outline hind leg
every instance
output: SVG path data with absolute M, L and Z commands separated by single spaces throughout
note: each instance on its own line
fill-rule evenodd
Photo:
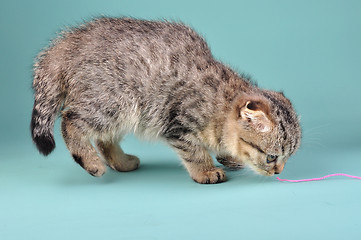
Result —
M 83 129 L 78 126 L 81 126 L 77 120 L 68 118 L 65 116 L 62 121 L 62 133 L 67 147 L 72 155 L 73 159 L 83 168 L 90 174 L 97 177 L 102 176 L 106 171 L 106 167 L 105 165 L 98 155 L 96 151 L 92 145 L 89 139 L 85 134 Z
M 140 163 L 139 159 L 135 156 L 127 154 L 124 153 L 117 142 L 113 142 L 109 141 L 107 142 L 99 140 L 97 140 L 96 143 L 98 150 L 102 156 L 107 162 L 109 166 L 113 169 L 117 171 L 123 172 L 132 171 L 138 168 Z

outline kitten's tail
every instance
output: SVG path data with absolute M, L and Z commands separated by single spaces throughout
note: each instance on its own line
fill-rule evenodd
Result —
M 61 108 L 64 100 L 65 95 L 62 91 L 61 85 L 62 75 L 58 73 L 59 69 L 53 66 L 47 61 L 39 61 L 35 66 L 33 86 L 35 98 L 30 127 L 33 141 L 40 153 L 46 156 L 54 150 L 55 146 L 53 131 L 54 123 Z

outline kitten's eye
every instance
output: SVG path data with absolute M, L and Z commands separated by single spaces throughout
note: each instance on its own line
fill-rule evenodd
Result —
M 277 160 L 278 156 L 274 155 L 267 155 L 267 163 L 271 163 Z

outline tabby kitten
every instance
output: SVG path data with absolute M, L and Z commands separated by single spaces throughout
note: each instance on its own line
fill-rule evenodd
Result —
M 139 167 L 139 159 L 135 156 L 124 153 L 118 144 L 124 135 L 130 132 L 148 139 L 162 139 L 175 149 L 193 180 L 199 183 L 217 183 L 227 180 L 223 169 L 215 167 L 209 152 L 216 152 L 218 162 L 231 168 L 240 168 L 246 165 L 260 174 L 270 176 L 282 172 L 287 159 L 299 148 L 301 133 L 298 118 L 289 100 L 281 93 L 261 89 L 223 64 L 214 59 L 204 39 L 191 29 L 183 24 L 163 21 L 149 21 L 125 18 L 99 18 L 64 33 L 39 55 L 35 64 L 33 86 L 35 98 L 31 124 L 32 138 L 41 154 L 48 155 L 55 147 L 53 132 L 54 121 L 60 113 L 62 118 L 61 129 L 66 145 L 75 161 L 93 176 L 102 176 L 106 170 L 106 165 L 117 171 L 132 171 Z

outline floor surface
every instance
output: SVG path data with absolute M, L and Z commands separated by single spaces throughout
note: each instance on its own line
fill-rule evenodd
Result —
M 58 137 L 58 149 L 47 159 L 38 155 L 31 146 L 17 148 L 13 146 L 1 154 L 0 185 L 1 192 L 0 219 L 0 235 L 2 239 L 120 239 L 266 239 L 294 240 L 309 239 L 342 239 L 346 236 L 355 239 L 359 238 L 361 225 L 359 218 L 361 214 L 360 193 L 361 181 L 342 177 L 337 177 L 317 182 L 297 183 L 278 182 L 274 177 L 260 177 L 247 170 L 228 172 L 228 182 L 214 185 L 201 185 L 192 181 L 173 152 L 163 145 L 140 143 L 130 136 L 124 145 L 135 154 L 140 147 L 141 167 L 134 172 L 124 173 L 109 171 L 101 178 L 91 177 L 73 161 Z M 280 177 L 297 179 L 317 177 L 341 171 L 351 174 L 359 174 L 361 167 L 361 150 L 356 148 L 343 151 L 314 152 L 300 151 L 287 165 L 285 171 Z

